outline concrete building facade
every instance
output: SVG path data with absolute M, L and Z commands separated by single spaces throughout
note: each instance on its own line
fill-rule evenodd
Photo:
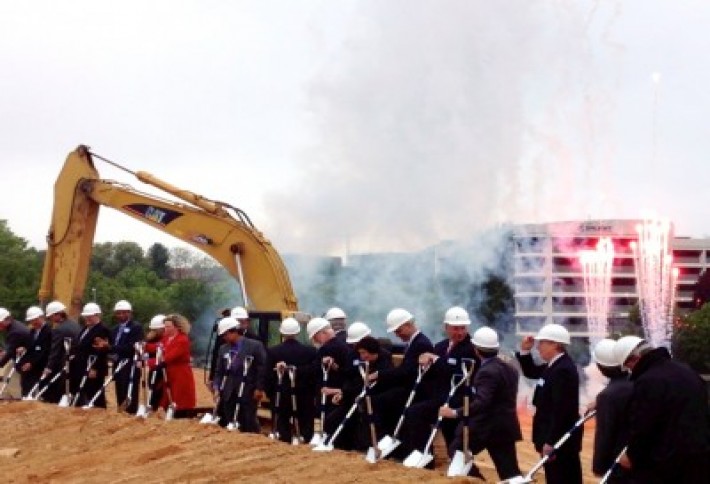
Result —
M 534 334 L 543 324 L 556 323 L 565 325 L 573 336 L 588 336 L 588 316 L 585 299 L 583 270 L 579 260 L 580 251 L 587 249 L 593 250 L 601 237 L 611 237 L 615 251 L 612 271 L 609 317 L 610 330 L 620 329 L 627 325 L 630 311 L 637 303 L 639 297 L 634 255 L 630 245 L 638 239 L 637 226 L 641 220 L 598 220 L 594 221 L 577 221 L 519 225 L 515 226 L 513 233 L 513 287 L 515 295 L 515 310 L 516 332 L 520 334 Z M 679 311 L 688 311 L 694 307 L 693 290 L 699 276 L 710 264 L 710 239 L 693 239 L 673 236 L 671 228 L 670 246 L 673 256 L 673 265 L 679 269 L 675 301 Z

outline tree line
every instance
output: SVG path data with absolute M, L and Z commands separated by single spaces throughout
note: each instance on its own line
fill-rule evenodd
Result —
M 154 314 L 176 312 L 184 315 L 193 323 L 205 320 L 210 323 L 215 319 L 217 309 L 233 305 L 237 292 L 235 283 L 228 278 L 225 271 L 208 257 L 201 257 L 188 249 L 180 248 L 169 249 L 160 243 L 152 244 L 146 252 L 138 243 L 124 241 L 99 243 L 94 245 L 84 297 L 84 302 L 97 302 L 103 310 L 105 322 L 110 325 L 113 306 L 119 299 L 126 299 L 132 303 L 135 318 L 146 324 Z M 26 240 L 13 233 L 5 220 L 0 220 L 0 306 L 6 307 L 16 319 L 23 320 L 26 309 L 38 302 L 38 293 L 45 253 L 30 246 Z

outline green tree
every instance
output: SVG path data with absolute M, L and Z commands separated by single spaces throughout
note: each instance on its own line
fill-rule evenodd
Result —
M 155 243 L 149 247 L 146 256 L 148 265 L 157 276 L 162 279 L 167 279 L 169 276 L 169 268 L 168 264 L 170 256 L 169 249 L 165 246 L 159 243 Z
M 694 369 L 701 373 L 710 373 L 710 304 L 704 304 L 701 309 L 695 311 L 680 319 L 677 324 L 674 332 L 673 341 L 674 356 L 678 359 L 685 362 Z
M 514 319 L 514 297 L 512 288 L 509 286 L 505 279 L 495 274 L 490 274 L 486 280 L 480 287 L 483 297 L 477 309 L 478 314 L 484 319 L 487 325 L 494 327 L 503 332 L 510 332 L 510 326 Z
M 40 280 L 43 257 L 36 249 L 28 247 L 27 241 L 13 233 L 8 226 L 6 220 L 0 220 L 0 304 L 8 309 L 18 318 L 22 315 L 27 307 L 37 303 L 37 293 Z

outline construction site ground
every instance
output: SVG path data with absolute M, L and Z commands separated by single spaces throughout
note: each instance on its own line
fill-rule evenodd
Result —
M 362 454 L 349 452 L 314 453 L 308 445 L 294 446 L 274 441 L 265 436 L 227 431 L 218 427 L 201 425 L 195 420 L 163 420 L 161 413 L 144 420 L 117 412 L 116 408 L 84 410 L 77 408 L 66 409 L 38 402 L 6 401 L 0 403 L 0 475 L 4 482 L 16 483 L 33 482 L 138 483 L 178 482 L 351 483 L 380 482 L 386 483 L 425 482 L 482 482 L 478 479 L 446 478 L 448 464 L 442 439 L 435 444 L 436 470 L 407 469 L 395 462 L 385 461 L 373 465 L 364 461 Z M 525 441 L 518 443 L 518 456 L 522 470 L 526 473 L 539 459 L 530 442 L 531 416 L 524 412 L 520 415 Z M 586 484 L 599 481 L 591 475 L 590 462 L 594 430 L 593 422 L 587 422 L 582 459 Z M 497 475 L 489 457 L 483 451 L 475 460 L 488 482 L 498 482 Z M 199 406 L 211 406 L 210 396 L 202 383 L 202 372 L 195 370 Z M 544 482 L 542 471 L 537 482 Z

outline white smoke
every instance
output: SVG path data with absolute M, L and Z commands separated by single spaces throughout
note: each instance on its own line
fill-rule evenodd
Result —
M 604 200 L 613 201 L 613 190 L 602 175 L 611 155 L 607 121 L 614 104 L 610 93 L 616 73 L 599 72 L 597 60 L 605 56 L 619 56 L 620 49 L 612 44 L 610 30 L 618 13 L 589 2 L 465 1 L 430 2 L 410 1 L 360 2 L 342 46 L 311 83 L 310 105 L 320 141 L 307 152 L 300 168 L 302 189 L 271 196 L 267 203 L 269 235 L 289 251 L 341 254 L 346 244 L 355 252 L 419 249 L 444 239 L 465 239 L 480 230 L 504 222 L 534 222 L 568 218 L 584 218 Z

